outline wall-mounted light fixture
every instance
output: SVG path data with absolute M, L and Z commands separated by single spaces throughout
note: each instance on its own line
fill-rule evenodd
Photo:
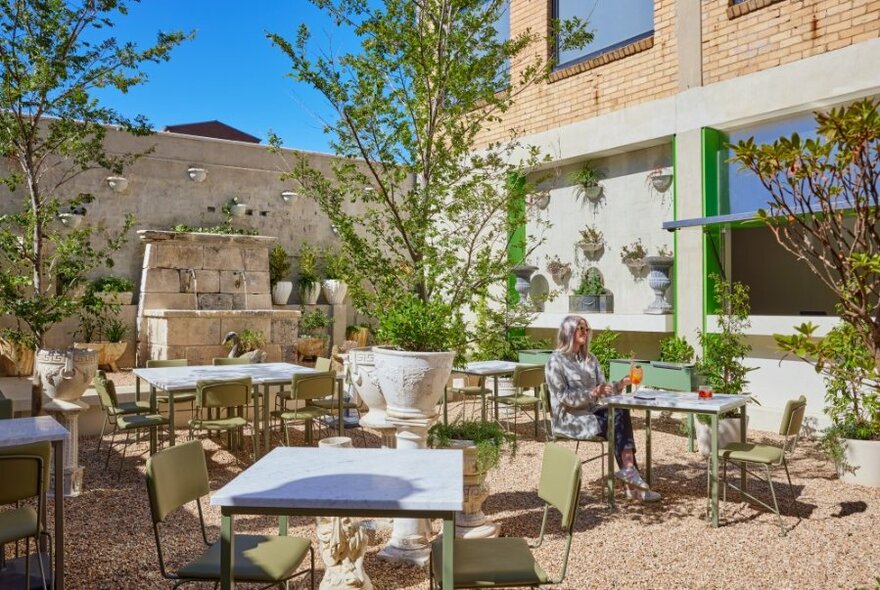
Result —
M 207 173 L 206 169 L 194 166 L 190 166 L 187 171 L 189 178 L 193 181 L 198 182 L 202 182 L 206 179 Z
M 57 214 L 57 218 L 62 225 L 70 229 L 75 229 L 80 225 L 84 217 L 84 212 L 72 211 L 67 212 L 62 212 Z
M 108 176 L 105 180 L 110 188 L 115 192 L 120 193 L 124 192 L 128 186 L 128 181 L 125 177 L 119 176 Z
M 281 192 L 280 195 L 283 202 L 287 204 L 291 203 L 291 202 L 300 195 L 294 191 L 287 190 Z

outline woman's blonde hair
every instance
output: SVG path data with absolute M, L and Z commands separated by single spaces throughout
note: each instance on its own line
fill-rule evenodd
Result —
M 579 316 L 569 315 L 564 318 L 558 330 L 557 337 L 557 351 L 570 355 L 579 354 L 583 359 L 588 357 L 591 338 L 591 331 L 587 333 L 587 339 L 583 346 L 578 350 L 575 343 L 575 335 L 578 325 L 582 323 L 590 327 L 585 319 Z

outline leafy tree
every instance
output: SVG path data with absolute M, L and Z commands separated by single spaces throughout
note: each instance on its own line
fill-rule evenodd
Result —
M 508 39 L 500 39 L 494 26 L 506 9 L 506 0 L 388 0 L 379 4 L 365 0 L 311 0 L 339 25 L 352 29 L 361 42 L 360 52 L 338 56 L 310 52 L 308 27 L 302 25 L 293 43 L 274 33 L 268 37 L 292 60 L 292 78 L 310 84 L 328 100 L 338 118 L 325 126 L 334 135 L 333 148 L 340 157 L 333 165 L 332 178 L 310 166 L 305 156 L 296 157 L 287 176 L 301 182 L 305 193 L 313 196 L 338 233 L 346 256 L 363 283 L 349 286 L 356 307 L 378 317 L 401 305 L 412 311 L 411 293 L 425 305 L 460 316 L 492 287 L 505 281 L 511 269 L 532 251 L 526 248 L 522 259 L 509 261 L 506 250 L 513 235 L 509 230 L 524 221 L 524 198 L 532 185 L 513 182 L 544 160 L 537 149 L 518 143 L 515 132 L 503 140 L 485 141 L 488 129 L 501 127 L 501 116 L 527 87 L 547 78 L 549 63 L 538 56 L 546 53 L 547 39 L 529 30 Z M 566 46 L 583 44 L 591 38 L 580 21 L 570 21 L 553 27 Z M 463 330 L 449 332 L 455 342 L 432 343 L 442 349 L 460 346 Z M 507 88 L 499 88 L 499 78 L 506 79 Z
M 50 326 L 76 313 L 80 302 L 71 292 L 90 271 L 102 265 L 113 266 L 112 253 L 122 245 L 134 219 L 127 217 L 118 233 L 111 234 L 103 245 L 96 245 L 91 226 L 67 231 L 57 224 L 58 213 L 83 212 L 92 198 L 90 194 L 64 195 L 63 185 L 89 169 L 102 168 L 118 174 L 142 153 L 114 155 L 105 152 L 104 141 L 108 125 L 115 125 L 137 136 L 151 132 L 144 117 L 128 118 L 98 103 L 94 91 L 113 87 L 123 92 L 146 81 L 141 64 L 169 60 L 170 51 L 187 37 L 180 32 L 160 33 L 154 46 L 141 50 L 131 43 L 121 43 L 108 34 L 114 17 L 128 13 L 125 0 L 85 0 L 75 3 L 59 0 L 0 0 L 0 150 L 10 166 L 1 180 L 11 193 L 24 195 L 21 211 L 0 216 L 0 262 L 5 270 L 0 276 L 0 312 L 14 315 L 18 327 L 6 336 L 31 346 L 41 347 Z M 40 395 L 36 392 L 31 406 L 35 414 L 40 410 Z
M 860 335 L 875 363 L 880 367 L 880 118 L 877 99 L 865 99 L 829 112 L 816 114 L 817 139 L 803 139 L 796 134 L 778 139 L 771 144 L 757 145 L 752 137 L 733 146 L 734 160 L 757 176 L 769 193 L 768 209 L 758 213 L 773 233 L 778 243 L 811 269 L 816 276 L 840 298 L 840 316 Z

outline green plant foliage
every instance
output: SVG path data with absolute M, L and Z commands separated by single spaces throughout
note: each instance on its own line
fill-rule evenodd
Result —
M 518 352 L 523 349 L 546 348 L 550 341 L 531 338 L 526 333 L 526 327 L 536 318 L 536 313 L 530 305 L 520 303 L 512 306 L 492 301 L 487 298 L 476 304 L 476 318 L 474 330 L 476 339 L 474 343 L 473 360 L 495 360 L 518 361 Z
M 590 341 L 590 351 L 596 356 L 604 375 L 607 376 L 610 374 L 610 361 L 616 358 L 620 358 L 620 353 L 613 344 L 619 336 L 619 333 L 609 330 L 598 330 L 593 332 Z
M 745 394 L 748 386 L 747 374 L 757 367 L 746 367 L 743 361 L 751 350 L 751 346 L 745 341 L 745 331 L 750 325 L 750 311 L 748 289 L 745 285 L 735 281 L 726 281 L 714 273 L 711 277 L 715 286 L 714 297 L 719 311 L 718 316 L 719 332 L 713 333 L 699 331 L 699 341 L 704 354 L 697 358 L 695 367 L 716 393 Z M 698 416 L 701 420 L 705 418 L 702 414 Z
M 134 290 L 134 283 L 126 277 L 122 277 L 113 275 L 107 275 L 94 280 L 90 287 L 95 292 L 130 292 Z
M 285 278 L 290 274 L 292 264 L 290 256 L 281 244 L 276 243 L 269 253 L 269 267 L 270 283 L 273 288 L 279 281 L 287 280 Z
M 299 324 L 300 333 L 305 336 L 309 336 L 314 337 L 323 336 L 327 328 L 333 324 L 333 319 L 318 308 L 312 311 L 304 313 L 301 318 Z
M 578 242 L 585 244 L 604 244 L 604 233 L 593 225 L 587 225 L 584 229 L 580 230 L 581 238 Z
M 324 275 L 326 279 L 350 282 L 351 271 L 348 258 L 342 252 L 328 252 L 324 257 Z
M 570 180 L 581 188 L 590 188 L 598 185 L 599 181 L 604 178 L 604 172 L 594 168 L 590 162 L 586 162 L 582 167 L 569 175 Z
M 454 350 L 462 354 L 466 338 L 463 322 L 450 305 L 432 301 L 424 302 L 417 295 L 409 294 L 396 306 L 387 309 L 385 314 L 379 319 L 378 341 L 403 350 L 419 352 L 436 352 Z
M 112 343 L 120 342 L 124 339 L 128 332 L 128 325 L 116 318 L 115 318 L 108 321 L 104 332 L 108 341 Z
M 183 233 L 200 233 L 228 235 L 259 235 L 258 229 L 238 228 L 232 226 L 231 221 L 228 220 L 222 224 L 214 226 L 203 227 L 191 226 L 184 224 L 175 224 L 170 230 Z
M 605 289 L 603 280 L 600 272 L 595 268 L 590 268 L 582 276 L 580 284 L 574 292 L 574 294 L 583 296 L 590 295 L 595 296 L 605 294 Z
M 452 440 L 468 440 L 473 441 L 476 447 L 476 464 L 478 472 L 485 472 L 497 465 L 500 459 L 502 449 L 509 444 L 515 452 L 515 440 L 512 433 L 508 433 L 500 424 L 494 421 L 460 420 L 448 424 L 436 423 L 428 431 L 427 445 L 432 448 L 447 448 Z
M 318 258 L 317 251 L 314 246 L 306 242 L 302 244 L 297 255 L 299 277 L 298 282 L 301 288 L 308 287 L 315 284 L 319 281 L 318 268 Z
M 349 286 L 355 308 L 374 317 L 398 314 L 388 325 L 399 325 L 412 308 L 409 296 L 415 293 L 432 318 L 466 316 L 490 288 L 506 283 L 510 270 L 527 257 L 541 241 L 540 225 L 516 261 L 508 257 L 506 245 L 512 229 L 525 224 L 525 206 L 536 182 L 518 182 L 547 158 L 536 148 L 521 144 L 513 132 L 486 145 L 485 133 L 501 124 L 501 116 L 524 90 L 547 79 L 552 68 L 533 48 L 551 40 L 527 28 L 504 40 L 498 36 L 494 25 L 507 9 L 506 0 L 448 0 L 363 2 L 346 0 L 312 0 L 342 28 L 350 31 L 361 46 L 345 55 L 313 48 L 309 28 L 302 24 L 294 42 L 272 33 L 267 36 L 291 61 L 291 77 L 309 85 L 325 97 L 338 118 L 327 125 L 337 158 L 332 164 L 332 177 L 310 165 L 306 154 L 296 155 L 285 178 L 295 180 L 316 202 L 338 233 L 342 249 L 358 279 Z M 552 28 L 566 47 L 590 38 L 583 22 L 568 21 Z M 421 350 L 434 349 L 439 341 L 426 330 L 407 329 L 408 341 Z M 464 331 L 464 324 L 455 320 L 455 332 Z M 281 142 L 273 136 L 270 143 L 277 148 Z M 501 80 L 509 91 L 498 92 Z M 511 64 L 522 64 L 511 75 Z
M 249 329 L 245 329 L 238 333 L 239 344 L 238 353 L 239 355 L 263 348 L 266 343 L 266 338 L 262 331 Z M 225 346 L 230 350 L 234 344 L 231 340 L 226 342 Z
M 625 263 L 632 262 L 641 261 L 647 256 L 647 252 L 640 238 L 631 243 L 623 246 L 621 250 L 621 261 Z
M 689 344 L 685 338 L 678 336 L 670 336 L 661 340 L 660 345 L 660 353 L 659 360 L 664 362 L 688 364 L 693 361 L 695 354 L 694 348 Z

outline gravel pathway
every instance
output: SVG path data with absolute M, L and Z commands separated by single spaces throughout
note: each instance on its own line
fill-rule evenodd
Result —
M 880 490 L 846 485 L 837 480 L 832 467 L 809 440 L 798 447 L 791 468 L 803 520 L 799 521 L 784 485 L 781 492 L 785 524 L 793 528 L 787 537 L 780 537 L 775 516 L 730 498 L 722 507 L 722 528 L 712 529 L 703 518 L 706 504 L 705 465 L 697 454 L 686 453 L 686 442 L 675 420 L 656 420 L 654 456 L 655 489 L 664 495 L 658 504 L 627 502 L 621 495 L 616 512 L 605 506 L 597 462 L 585 465 L 585 480 L 567 579 L 557 588 L 675 588 L 778 589 L 874 587 L 874 578 L 880 575 Z M 96 454 L 96 437 L 82 440 L 80 458 L 86 469 L 83 495 L 66 500 L 66 562 L 69 589 L 170 588 L 172 584 L 160 577 L 143 478 L 146 444 L 133 447 L 117 478 L 118 455 L 111 458 L 111 472 L 103 472 L 103 452 Z M 543 443 L 529 440 L 530 425 L 524 425 L 516 455 L 506 457 L 488 478 L 492 493 L 483 508 L 501 526 L 505 535 L 536 536 L 543 508 L 535 495 Z M 381 531 L 364 563 L 377 589 L 427 589 L 426 570 L 381 562 L 374 556 L 389 535 Z M 167 560 L 172 569 L 201 548 L 194 505 L 176 515 L 163 530 Z M 213 491 L 220 487 L 247 466 L 247 454 L 232 455 L 211 439 L 204 439 Z M 537 555 L 551 572 L 559 570 L 564 542 L 554 527 Z M 268 517 L 237 518 L 237 531 L 272 532 L 274 525 Z M 291 519 L 291 534 L 315 537 L 312 519 Z M 210 536 L 217 539 L 220 511 L 204 505 Z M 643 445 L 643 422 L 636 420 L 637 445 Z M 378 446 L 378 437 L 369 434 L 368 444 Z M 756 482 L 751 488 L 760 493 L 768 490 Z M 355 446 L 364 444 L 360 436 L 355 436 Z

